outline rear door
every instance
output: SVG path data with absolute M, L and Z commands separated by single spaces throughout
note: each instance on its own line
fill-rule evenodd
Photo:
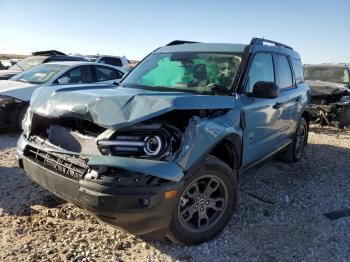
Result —
M 278 98 L 278 102 L 273 106 L 279 116 L 276 123 L 278 127 L 280 134 L 279 144 L 282 145 L 287 142 L 292 136 L 298 122 L 299 112 L 298 114 L 298 109 L 301 101 L 302 95 L 298 93 L 297 87 L 298 87 L 294 78 L 291 62 L 288 56 L 280 54 L 274 54 L 277 84 L 280 89 L 280 94 Z
M 250 97 L 248 94 L 252 93 L 254 84 L 259 81 L 275 82 L 274 64 L 272 54 L 263 52 L 264 53 L 256 53 L 251 63 L 245 85 L 245 94 L 242 95 L 242 110 L 241 112 L 244 116 L 245 121 L 243 129 L 243 144 L 244 148 L 243 153 L 243 165 L 246 166 L 254 162 L 258 159 L 273 151 L 279 143 L 279 134 L 280 136 L 278 123 L 279 115 L 273 106 L 278 102 L 278 98 L 272 99 Z

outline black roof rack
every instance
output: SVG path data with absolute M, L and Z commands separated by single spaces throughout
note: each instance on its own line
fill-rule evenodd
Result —
M 252 39 L 250 44 L 253 45 L 264 45 L 262 44 L 267 43 L 274 44 L 274 45 L 286 48 L 293 50 L 293 48 L 287 45 L 274 41 L 266 39 L 260 38 L 254 38 Z
M 167 46 L 178 45 L 183 44 L 196 43 L 200 43 L 198 42 L 193 41 L 179 40 L 175 40 L 171 42 L 166 45 Z
M 35 56 L 44 56 L 59 55 L 66 55 L 66 54 L 56 50 L 49 50 L 45 51 L 42 51 L 32 52 L 32 55 Z

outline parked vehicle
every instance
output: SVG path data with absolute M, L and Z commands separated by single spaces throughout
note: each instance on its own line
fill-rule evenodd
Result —
M 304 71 L 305 79 L 311 90 L 311 108 L 310 112 L 312 116 L 313 121 L 322 125 L 331 125 L 343 128 L 350 125 L 350 64 L 319 64 L 317 65 L 304 65 Z
M 89 55 L 85 57 L 90 61 L 104 64 L 108 64 L 116 66 L 121 67 L 127 66 L 129 64 L 128 59 L 124 56 L 118 56 L 100 55 Z
M 309 88 L 303 81 L 302 63 L 298 54 L 292 48 L 277 42 L 261 39 L 253 39 L 249 45 L 233 44 L 213 44 L 176 41 L 155 50 L 141 62 L 124 78 L 119 87 L 105 86 L 54 87 L 37 90 L 33 96 L 30 107 L 23 122 L 23 133 L 18 142 L 17 153 L 18 164 L 30 178 L 57 195 L 90 211 L 103 221 L 121 228 L 133 234 L 148 234 L 164 236 L 176 243 L 195 244 L 214 237 L 227 223 L 236 205 L 239 174 L 267 158 L 278 153 L 285 162 L 296 162 L 302 158 L 307 144 L 309 116 L 308 112 Z
M 53 50 L 48 50 L 50 51 L 41 51 L 32 53 L 32 56 L 26 58 L 22 60 L 15 64 L 7 70 L 4 70 L 0 71 L 0 80 L 6 80 L 17 74 L 30 69 L 34 67 L 43 63 L 45 63 L 57 61 L 88 61 L 84 58 L 80 57 L 68 56 L 61 52 Z
M 70 62 L 55 62 L 42 64 L 31 69 L 16 75 L 9 80 L 0 80 L 0 128 L 5 128 L 12 127 L 17 128 L 21 126 L 21 122 L 26 111 L 29 105 L 29 101 L 33 93 L 37 88 L 42 87 L 48 88 L 49 85 L 59 86 L 67 84 L 108 83 L 114 83 L 115 81 L 119 81 L 126 72 L 124 69 L 102 64 L 86 62 L 72 61 Z

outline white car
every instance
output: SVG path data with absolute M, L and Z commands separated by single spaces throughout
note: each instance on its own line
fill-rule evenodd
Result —
M 118 67 L 97 63 L 73 61 L 67 62 L 55 62 L 42 64 L 21 73 L 8 80 L 0 80 L 0 129 L 10 127 L 19 127 L 24 114 L 29 104 L 30 99 L 34 90 L 40 87 L 54 85 L 77 84 L 103 83 L 110 84 L 119 82 L 127 71 Z
M 124 67 L 128 65 L 129 63 L 128 59 L 124 56 L 119 56 L 101 55 L 87 55 L 89 56 L 85 56 L 85 58 L 92 62 L 107 64 L 120 67 Z

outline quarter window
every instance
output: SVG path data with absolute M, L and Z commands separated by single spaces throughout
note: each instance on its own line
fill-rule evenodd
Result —
M 293 82 L 292 73 L 287 57 L 282 55 L 276 55 L 276 64 L 278 79 L 278 85 L 280 89 L 287 88 L 293 86 Z
M 296 84 L 300 84 L 300 83 L 304 82 L 303 69 L 301 60 L 297 59 L 291 59 L 294 72 L 296 81 Z
M 246 87 L 246 92 L 248 93 L 252 93 L 253 89 L 255 83 L 260 81 L 273 82 L 274 82 L 274 73 L 272 55 L 267 53 L 257 53 L 254 58 L 248 75 L 248 79 Z

